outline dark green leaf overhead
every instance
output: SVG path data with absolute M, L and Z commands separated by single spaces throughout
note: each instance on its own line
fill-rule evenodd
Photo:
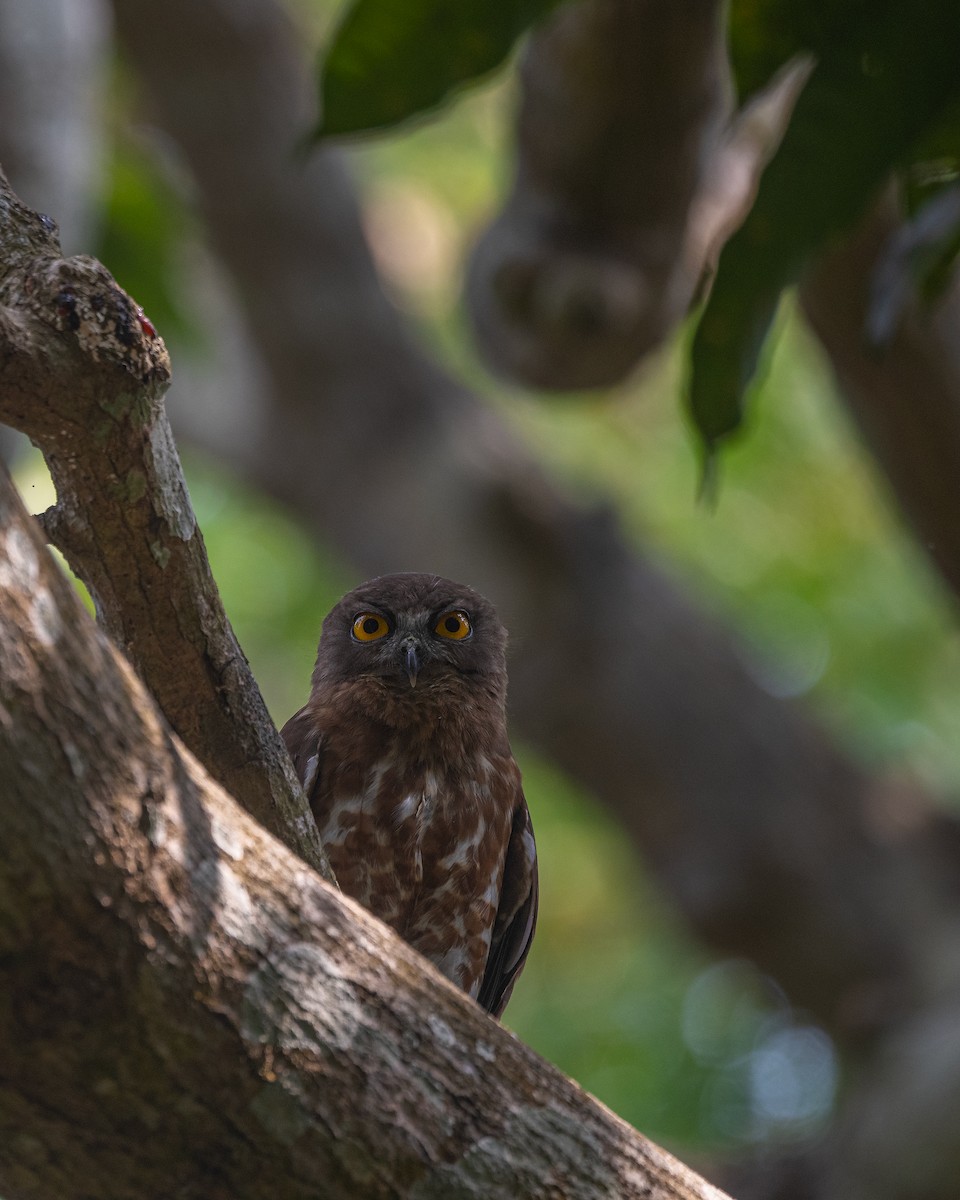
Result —
M 339 27 L 321 65 L 322 116 L 317 137 L 362 133 L 387 128 L 438 107 L 456 90 L 487 75 L 504 62 L 519 37 L 561 1 L 552 0 L 355 0 Z
M 960 4 L 955 0 L 921 0 L 913 5 L 859 0 L 808 7 L 752 0 L 749 6 L 761 23 L 777 18 L 776 33 L 769 36 L 778 49 L 812 48 L 819 61 L 798 103 L 781 148 L 763 177 L 755 205 L 741 230 L 733 237 L 721 256 L 717 278 L 693 344 L 690 404 L 694 422 L 708 450 L 741 423 L 745 391 L 753 376 L 783 288 L 797 280 L 807 262 L 830 238 L 852 226 L 892 169 L 910 165 L 921 151 L 924 139 L 960 95 Z M 754 65 L 762 59 L 763 30 L 752 29 L 748 61 Z M 803 12 L 791 26 L 790 8 Z M 809 39 L 807 47 L 795 45 L 802 33 Z M 740 19 L 734 2 L 733 30 Z

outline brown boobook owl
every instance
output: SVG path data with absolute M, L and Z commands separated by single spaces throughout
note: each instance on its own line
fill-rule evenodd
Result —
M 506 633 L 492 605 L 475 591 L 432 574 L 387 575 L 364 583 L 343 597 L 324 620 L 309 702 L 285 724 L 282 733 L 314 813 L 324 845 L 341 888 L 377 915 L 495 1017 L 502 1013 L 527 956 L 536 923 L 538 896 L 536 853 L 530 818 L 506 731 Z

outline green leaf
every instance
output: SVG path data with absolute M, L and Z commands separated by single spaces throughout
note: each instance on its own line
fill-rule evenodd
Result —
M 960 94 L 957 52 L 960 45 L 960 4 L 955 0 L 920 0 L 912 5 L 893 3 L 829 2 L 821 7 L 846 15 L 846 21 L 822 24 L 829 36 L 817 37 L 818 64 L 799 100 L 781 148 L 764 174 L 752 212 L 721 255 L 717 278 L 693 343 L 689 404 L 695 426 L 709 452 L 742 422 L 745 392 L 753 378 L 783 289 L 797 279 L 809 259 L 832 237 L 852 227 L 892 169 L 911 163 L 925 136 Z
M 321 67 L 322 119 L 314 137 L 359 133 L 388 128 L 440 106 L 454 91 L 489 74 L 505 61 L 520 35 L 556 7 L 560 0 L 355 0 L 336 32 Z

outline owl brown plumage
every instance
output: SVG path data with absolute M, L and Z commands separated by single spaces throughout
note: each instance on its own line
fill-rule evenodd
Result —
M 475 591 L 431 574 L 398 574 L 373 579 L 348 593 L 324 620 L 309 702 L 285 724 L 282 732 L 317 821 L 320 834 L 341 888 L 381 918 L 493 1015 L 501 1015 L 526 958 L 534 932 L 538 899 L 536 852 L 530 818 L 506 732 L 506 633 L 492 605 Z

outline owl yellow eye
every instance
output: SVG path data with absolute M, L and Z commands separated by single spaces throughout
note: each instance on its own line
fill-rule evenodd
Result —
M 462 640 L 471 634 L 472 629 L 467 613 L 457 610 L 442 614 L 435 626 L 435 633 L 441 637 L 452 640 Z
M 353 622 L 352 631 L 354 638 L 362 642 L 368 642 L 382 638 L 389 632 L 389 624 L 381 615 L 370 612 L 364 612 L 357 615 Z

